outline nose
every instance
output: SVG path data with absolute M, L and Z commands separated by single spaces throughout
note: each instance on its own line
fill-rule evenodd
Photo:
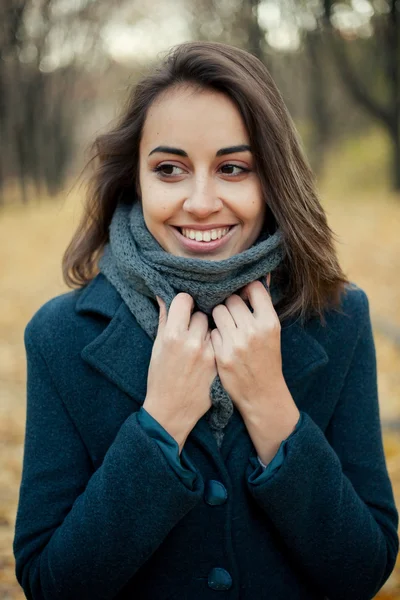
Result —
M 189 195 L 185 200 L 183 206 L 184 210 L 190 213 L 200 219 L 205 218 L 210 215 L 221 210 L 223 206 L 223 202 L 217 195 L 215 185 L 211 178 L 204 176 L 199 176 L 193 181 L 193 185 Z

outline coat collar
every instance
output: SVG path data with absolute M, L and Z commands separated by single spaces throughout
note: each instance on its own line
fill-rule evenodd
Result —
M 110 380 L 139 404 L 143 404 L 146 395 L 148 367 L 151 356 L 153 342 L 140 326 L 117 291 L 100 272 L 79 294 L 75 309 L 78 314 L 96 313 L 111 319 L 103 331 L 82 350 L 81 356 L 84 360 Z M 281 338 L 282 372 L 289 388 L 329 362 L 328 355 L 321 344 L 297 322 L 293 321 L 282 327 Z M 200 420 L 192 432 L 201 434 Z

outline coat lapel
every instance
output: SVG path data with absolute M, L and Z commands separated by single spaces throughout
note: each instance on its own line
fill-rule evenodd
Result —
M 81 355 L 83 359 L 135 400 L 139 405 L 143 404 L 146 394 L 148 368 L 151 356 L 153 342 L 140 326 L 118 293 L 100 272 L 81 292 L 76 305 L 76 310 L 79 314 L 88 313 L 97 313 L 109 318 L 110 322 L 98 336 L 82 349 Z M 326 364 L 329 360 L 324 347 L 294 320 L 281 328 L 281 347 L 283 375 L 289 388 Z M 212 443 L 214 439 L 206 421 L 203 416 L 190 433 L 204 445 Z M 244 426 L 243 421 L 237 413 L 231 424 L 235 430 Z
M 138 323 L 115 289 L 100 273 L 83 291 L 76 305 L 76 311 L 81 314 L 86 313 L 98 313 L 110 318 L 110 321 L 101 334 L 84 347 L 81 353 L 82 358 L 140 404 L 143 404 L 146 395 L 148 366 L 150 361 L 153 343 Z

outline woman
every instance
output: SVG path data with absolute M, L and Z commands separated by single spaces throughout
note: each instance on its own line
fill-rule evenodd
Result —
M 290 118 L 281 97 L 265 67 L 249 53 L 221 44 L 197 42 L 177 46 L 158 68 L 138 84 L 117 127 L 96 140 L 98 164 L 84 218 L 64 256 L 64 278 L 74 290 L 50 300 L 34 314 L 25 331 L 28 368 L 28 408 L 23 471 L 14 544 L 17 577 L 29 599 L 134 599 L 270 598 L 275 599 L 370 599 L 382 586 L 393 570 L 398 549 L 398 517 L 383 451 L 377 393 L 375 352 L 366 293 L 346 279 L 336 258 L 332 236 Z

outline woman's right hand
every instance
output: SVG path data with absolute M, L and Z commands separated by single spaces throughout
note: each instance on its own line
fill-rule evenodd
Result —
M 211 406 L 210 386 L 217 374 L 217 370 L 207 317 L 204 313 L 197 311 L 192 314 L 194 303 L 193 299 L 188 293 L 179 293 L 172 301 L 168 314 L 165 303 L 157 298 L 160 308 L 158 330 L 154 343 L 149 367 L 146 398 L 143 407 L 178 441 L 180 453 L 187 437 L 197 422 Z

